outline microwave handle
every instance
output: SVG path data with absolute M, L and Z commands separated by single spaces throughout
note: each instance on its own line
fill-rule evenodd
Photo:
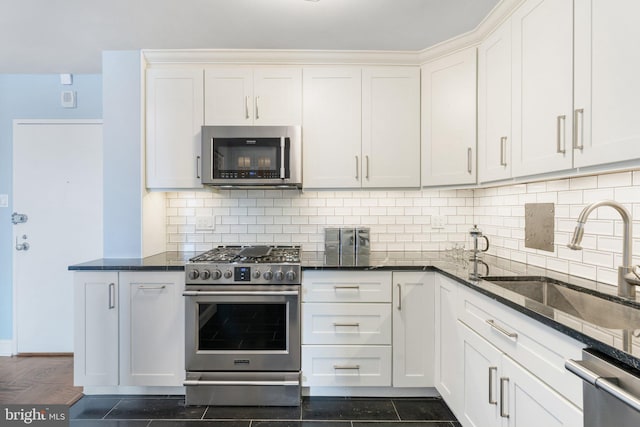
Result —
M 280 158 L 281 156 L 280 163 L 281 167 L 280 168 L 280 177 L 281 179 L 285 179 L 286 175 L 285 168 L 285 137 L 281 137 L 280 140 Z

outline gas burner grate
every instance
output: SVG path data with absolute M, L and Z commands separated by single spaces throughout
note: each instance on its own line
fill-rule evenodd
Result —
M 300 263 L 300 246 L 220 246 L 189 259 L 190 262 L 206 262 L 229 263 L 239 262 L 246 263 Z

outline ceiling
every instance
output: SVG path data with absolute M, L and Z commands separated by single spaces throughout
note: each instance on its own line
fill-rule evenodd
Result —
M 232 49 L 312 49 L 417 51 L 474 29 L 499 1 L 496 0 L 186 0 L 0 0 L 0 73 L 100 73 L 102 50 L 227 48 Z

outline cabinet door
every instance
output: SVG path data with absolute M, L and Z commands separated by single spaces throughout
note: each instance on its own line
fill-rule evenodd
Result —
M 304 68 L 303 73 L 303 127 L 304 131 L 303 168 L 303 184 L 305 188 L 356 188 L 361 186 L 361 69 L 356 67 L 337 67 L 333 68 Z
M 203 123 L 203 70 L 198 68 L 178 69 L 152 69 L 146 71 L 146 184 L 147 188 L 171 189 L 202 188 L 199 173 L 199 161 L 201 141 L 201 127 Z
M 435 365 L 434 380 L 436 388 L 451 409 L 456 415 L 459 411 L 459 403 L 461 399 L 460 368 L 462 361 L 459 349 L 460 335 L 457 319 L 457 284 L 437 273 L 435 279 L 435 344 L 434 348 L 435 356 Z
M 487 427 L 500 425 L 500 389 L 499 391 L 501 361 L 502 353 L 485 340 L 463 324 L 459 324 L 462 337 L 462 354 L 463 360 L 461 376 L 463 383 L 463 393 L 460 410 L 461 423 L 467 427 Z
M 228 67 L 220 67 L 218 68 L 207 68 L 204 72 L 204 121 L 206 125 L 249 125 L 253 123 L 254 119 L 253 80 L 253 70 L 249 67 L 234 68 Z
M 573 0 L 528 0 L 512 15 L 513 47 L 513 149 L 512 155 L 513 165 L 512 172 L 514 176 L 530 175 L 572 168 L 571 132 L 572 128 L 572 91 L 573 85 L 572 62 L 573 52 L 572 45 L 573 11 Z
M 584 148 L 574 148 L 575 166 L 580 167 L 640 158 L 640 108 L 638 102 L 640 98 L 640 57 L 637 53 L 640 30 L 637 19 L 640 14 L 640 2 L 633 0 L 606 1 L 602 0 L 577 0 L 575 4 L 575 47 L 574 92 L 575 146 Z
M 580 410 L 518 364 L 504 355 L 502 362 L 502 370 L 501 377 L 504 384 L 503 388 L 509 395 L 501 397 L 508 408 L 508 412 L 503 415 L 503 425 L 514 427 L 536 427 L 540 426 L 551 427 L 578 427 L 583 425 L 583 414 Z
M 429 63 L 422 67 L 423 84 L 422 89 L 422 186 L 464 184 L 476 183 L 476 48 L 470 48 Z
M 511 58 L 511 22 L 507 21 L 483 42 L 478 51 L 478 168 L 479 182 L 485 182 L 511 178 Z
M 391 287 L 392 273 L 387 271 L 317 271 L 305 270 L 302 276 L 302 302 L 347 302 L 351 303 L 372 302 L 391 302 Z
M 416 67 L 370 67 L 362 69 L 362 186 L 379 188 L 420 187 L 420 70 Z
M 118 340 L 118 314 L 119 310 L 118 295 L 118 273 L 114 272 L 95 273 L 91 272 L 75 272 L 74 279 L 75 342 L 74 347 L 74 384 L 78 386 L 103 386 L 118 385 L 118 353 L 119 349 Z
M 254 125 L 300 125 L 302 120 L 302 68 L 274 67 L 272 68 L 259 68 L 254 70 L 254 96 L 253 100 L 254 114 Z
M 434 333 L 434 272 L 393 272 L 393 279 L 394 288 L 393 297 L 393 380 L 394 387 L 433 387 Z
M 184 274 L 179 272 L 136 272 L 136 273 L 120 273 L 121 293 L 121 348 L 120 352 L 121 366 L 120 385 L 151 386 L 181 386 L 184 379 L 184 301 L 182 295 L 184 283 Z

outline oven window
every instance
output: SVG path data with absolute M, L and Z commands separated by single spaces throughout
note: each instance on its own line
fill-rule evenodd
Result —
M 286 331 L 287 327 L 287 303 L 277 303 L 269 304 L 263 303 L 247 304 L 231 303 L 227 304 L 213 303 L 198 303 L 199 331 L 198 350 L 266 350 L 270 351 L 287 349 Z
M 280 177 L 281 157 L 280 138 L 256 138 L 252 144 L 247 144 L 247 139 L 231 138 L 215 138 L 213 155 L 214 173 L 214 178 L 276 178 Z M 286 144 L 286 153 L 288 157 L 288 149 L 290 142 L 287 137 Z

